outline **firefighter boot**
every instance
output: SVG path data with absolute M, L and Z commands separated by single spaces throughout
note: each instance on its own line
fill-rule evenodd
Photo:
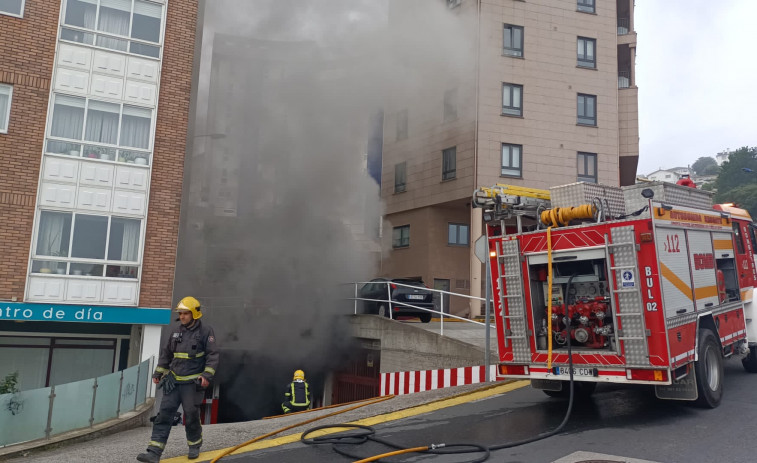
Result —
M 188 453 L 187 458 L 191 460 L 196 459 L 199 457 L 200 451 L 200 445 L 192 445 L 194 446 L 189 446 L 189 450 Z
M 145 452 L 141 453 L 137 456 L 137 460 L 141 462 L 150 463 L 159 463 L 161 455 L 149 449 Z

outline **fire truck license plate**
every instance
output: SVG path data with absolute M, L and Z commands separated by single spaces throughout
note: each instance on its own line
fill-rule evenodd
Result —
M 573 368 L 573 376 L 582 376 L 595 377 L 595 368 Z M 561 375 L 570 376 L 569 368 L 565 367 L 558 367 L 557 375 Z
M 407 298 L 410 300 L 424 300 L 426 296 L 422 295 L 407 295 Z

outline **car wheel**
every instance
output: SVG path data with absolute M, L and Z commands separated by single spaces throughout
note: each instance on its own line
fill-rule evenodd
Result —
M 716 408 L 720 403 L 722 398 L 723 392 L 722 382 L 723 378 L 723 358 L 720 346 L 711 330 L 707 329 L 702 329 L 699 334 L 698 361 L 695 362 L 696 381 L 698 394 L 697 405 L 706 408 Z
M 419 315 L 419 318 L 422 323 L 428 323 L 430 322 L 432 318 L 432 314 L 430 313 L 424 313 Z
M 389 318 L 389 314 L 388 312 L 387 305 L 383 304 L 379 304 L 377 311 L 377 314 L 382 317 L 386 317 Z

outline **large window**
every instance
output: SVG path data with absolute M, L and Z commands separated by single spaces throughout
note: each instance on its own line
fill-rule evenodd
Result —
M 522 116 L 522 94 L 523 86 L 521 85 L 507 83 L 503 83 L 502 88 L 502 115 L 518 116 Z
M 401 111 L 397 114 L 396 135 L 396 141 L 403 140 L 408 138 L 408 110 L 406 109 Z
M 591 13 L 595 13 L 595 0 L 577 0 L 577 10 L 581 12 Z
M 597 156 L 595 153 L 577 152 L 577 180 L 592 183 L 597 183 Z
M 452 147 L 446 149 L 442 151 L 442 180 L 447 180 L 456 178 L 456 147 Z
M 395 164 L 395 173 L 394 192 L 397 193 L 406 191 L 406 161 L 401 163 Z
M 0 14 L 3 14 L 13 16 L 22 17 L 24 8 L 24 0 L 0 0 Z
M 35 250 L 32 265 L 32 273 L 62 274 L 103 277 L 137 278 L 138 271 L 141 228 L 141 220 L 76 213 L 67 213 L 41 210 L 38 225 Z
M 581 125 L 597 126 L 596 109 L 596 95 L 578 94 L 577 97 L 577 123 Z
M 577 39 L 577 65 L 581 67 L 594 68 L 596 67 L 596 56 L 595 52 L 596 48 L 596 40 L 591 38 L 579 37 Z
M 150 134 L 152 122 L 152 113 L 151 109 L 56 94 L 54 104 L 46 150 L 48 153 L 78 156 L 145 165 L 149 164 L 150 154 Z
M 392 243 L 392 248 L 399 248 L 408 247 L 410 243 L 410 225 L 405 225 L 393 228 Z
M 7 133 L 9 124 L 10 112 L 12 96 L 12 86 L 0 84 L 0 133 Z M 2 0 L 0 0 L 0 4 L 2 4 Z
M 66 0 L 61 39 L 157 58 L 160 56 L 160 42 L 163 8 L 161 4 L 140 0 Z
M 503 54 L 508 56 L 521 57 L 523 56 L 523 46 L 524 30 L 522 26 L 518 26 L 507 24 L 504 25 L 503 42 Z
M 522 145 L 506 144 L 502 143 L 502 156 L 501 175 L 509 177 L 522 177 Z
M 443 113 L 443 118 L 444 122 L 448 122 L 453 121 L 457 119 L 457 89 L 452 89 L 444 92 Z
M 469 226 L 466 224 L 448 223 L 448 244 L 450 245 L 469 246 Z

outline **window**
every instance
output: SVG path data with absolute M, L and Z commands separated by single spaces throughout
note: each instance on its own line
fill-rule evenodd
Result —
M 444 100 L 443 117 L 445 122 L 453 121 L 457 119 L 457 89 L 453 89 L 445 92 L 444 95 Z
M 152 109 L 55 94 L 50 130 L 46 149 L 48 153 L 87 157 L 143 165 L 147 165 L 150 157 L 150 135 L 152 123 Z M 115 149 L 120 146 L 126 149 Z
M 397 115 L 396 140 L 398 141 L 408 138 L 408 110 L 407 109 L 400 111 Z
M 393 229 L 392 248 L 399 248 L 408 247 L 410 242 L 410 225 L 403 225 L 405 226 L 394 227 Z
M 518 116 L 522 116 L 522 85 L 503 83 L 502 88 L 502 115 Z
M 93 0 L 67 0 L 61 32 L 61 39 L 122 51 L 155 58 L 160 56 L 160 40 L 163 10 L 163 6 L 157 3 L 141 0 L 118 0 L 100 0 L 99 5 Z M 0 0 L 1 3 L 8 0 Z
M 738 254 L 745 254 L 745 248 L 743 239 L 743 235 L 741 229 L 740 224 L 736 222 L 732 222 L 732 227 L 734 235 L 734 240 L 736 244 Z
M 578 152 L 577 157 L 577 181 L 581 181 L 593 183 L 597 183 L 597 155 L 594 153 Z
M 501 175 L 511 177 L 522 177 L 522 172 L 521 164 L 522 158 L 522 145 L 502 144 L 502 160 Z
M 577 124 L 595 126 L 597 125 L 596 112 L 596 96 L 584 94 L 577 94 Z
M 0 133 L 7 133 L 9 125 L 10 112 L 12 96 L 12 86 L 0 84 Z M 0 0 L 0 4 L 2 4 L 2 0 Z
M 577 42 L 577 65 L 581 67 L 594 68 L 596 67 L 596 57 L 595 53 L 596 45 L 596 40 L 594 39 L 582 37 L 578 37 Z
M 442 180 L 447 180 L 456 178 L 456 147 L 452 147 L 446 149 L 442 151 Z
M 394 192 L 397 193 L 406 191 L 406 161 L 401 163 L 395 164 L 395 181 Z
M 0 14 L 3 14 L 13 16 L 22 17 L 24 8 L 24 0 L 0 0 Z
M 523 56 L 523 42 L 524 30 L 522 26 L 518 26 L 506 24 L 504 25 L 503 44 L 503 54 L 508 56 L 521 57 Z
M 448 223 L 448 244 L 452 245 L 469 246 L 469 226 L 466 224 L 462 224 Z
M 581 12 L 591 13 L 595 13 L 595 0 L 577 0 L 577 10 Z
M 139 260 L 141 220 L 76 213 L 66 213 L 50 211 L 41 211 L 37 231 L 36 244 L 32 266 L 32 273 L 55 273 L 60 274 L 136 278 Z

